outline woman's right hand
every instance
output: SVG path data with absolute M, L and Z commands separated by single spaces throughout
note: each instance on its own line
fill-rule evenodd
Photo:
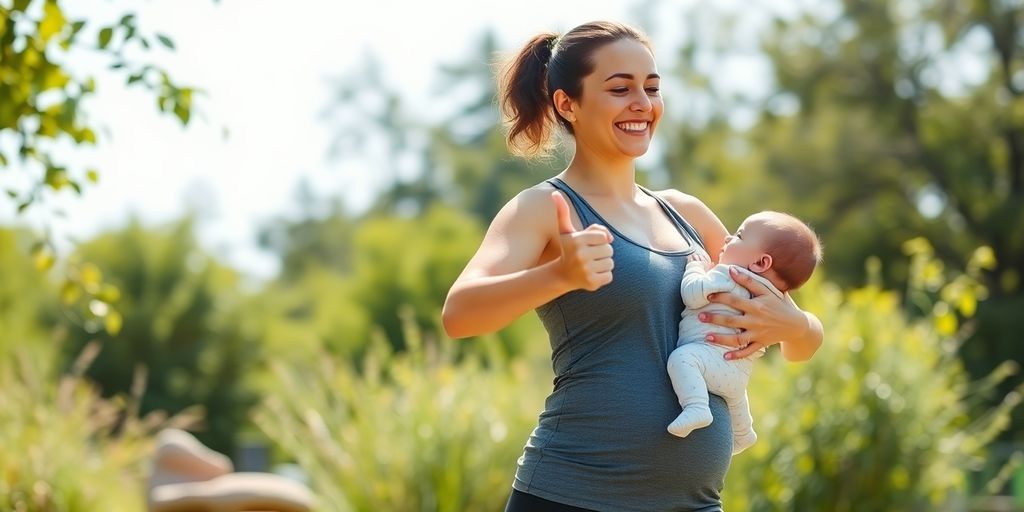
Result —
M 561 250 L 561 254 L 555 268 L 557 275 L 567 283 L 572 290 L 579 289 L 594 291 L 612 282 L 612 272 L 614 265 L 611 233 L 605 226 L 593 224 L 578 232 L 572 223 L 568 204 L 559 192 L 553 191 L 551 195 L 556 211 Z

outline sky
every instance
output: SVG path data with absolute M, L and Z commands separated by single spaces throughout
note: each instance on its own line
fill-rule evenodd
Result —
M 279 266 L 275 258 L 255 245 L 258 228 L 272 218 L 297 216 L 296 189 L 306 179 L 320 197 L 337 197 L 356 210 L 371 200 L 374 177 L 351 171 L 343 162 L 327 157 L 331 127 L 321 117 L 331 100 L 331 79 L 353 72 L 369 52 L 380 60 L 388 77 L 395 82 L 414 108 L 428 109 L 438 67 L 468 58 L 484 29 L 493 27 L 503 48 L 511 50 L 540 30 L 564 31 L 592 19 L 614 19 L 638 24 L 631 14 L 637 2 L 606 0 L 579 2 L 523 0 L 494 7 L 468 0 L 413 2 L 388 0 L 354 3 L 337 0 L 296 0 L 285 3 L 265 0 L 117 1 L 88 0 L 63 3 L 68 19 L 88 18 L 90 22 L 113 23 L 125 12 L 135 12 L 143 34 L 165 33 L 175 41 L 175 52 L 160 47 L 134 56 L 161 64 L 179 84 L 198 86 L 205 93 L 195 99 L 194 120 L 185 128 L 173 117 L 158 114 L 153 96 L 143 89 L 124 87 L 125 76 L 110 72 L 88 52 L 69 56 L 68 68 L 97 73 L 98 92 L 84 106 L 91 122 L 102 127 L 98 146 L 58 148 L 58 155 L 74 169 L 95 168 L 101 172 L 99 184 L 87 186 L 83 196 L 61 195 L 43 207 L 17 217 L 10 201 L 0 202 L 0 223 L 49 224 L 62 251 L 71 249 L 71 240 L 83 240 L 105 229 L 115 229 L 134 216 L 149 224 L 173 221 L 191 209 L 201 212 L 198 233 L 201 244 L 216 257 L 257 280 L 273 276 Z M 0 175 L 0 186 L 24 186 L 25 172 Z M 54 215 L 60 209 L 67 217 Z

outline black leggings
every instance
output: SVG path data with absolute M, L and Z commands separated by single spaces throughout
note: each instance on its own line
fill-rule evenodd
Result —
M 544 499 L 536 496 L 513 489 L 506 506 L 505 512 L 595 512 L 590 510 L 563 504 Z

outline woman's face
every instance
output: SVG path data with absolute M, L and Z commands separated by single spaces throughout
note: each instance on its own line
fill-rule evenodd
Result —
M 594 71 L 583 79 L 581 97 L 574 102 L 576 120 L 573 124 L 577 149 L 590 151 L 603 158 L 613 159 L 625 156 L 631 159 L 641 156 L 648 150 L 653 134 L 664 108 L 660 92 L 660 79 L 653 56 L 646 46 L 632 39 L 621 39 L 602 47 L 593 53 Z

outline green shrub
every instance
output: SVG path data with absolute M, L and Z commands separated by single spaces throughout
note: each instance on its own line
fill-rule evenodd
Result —
M 845 294 L 831 285 L 803 291 L 801 303 L 819 315 L 825 327 L 826 341 L 812 360 L 802 364 L 787 363 L 773 353 L 758 363 L 749 390 L 759 443 L 733 460 L 724 492 L 726 509 L 747 511 L 820 510 L 826 504 L 832 511 L 877 510 L 948 510 L 968 495 L 967 476 L 982 466 L 987 446 L 1008 424 L 1010 410 L 1021 400 L 1019 391 L 1008 394 L 999 406 L 984 411 L 983 399 L 998 383 L 1018 370 L 1018 364 L 1007 361 L 982 382 L 970 382 L 956 353 L 963 332 L 955 330 L 957 322 L 948 304 L 967 304 L 970 300 L 950 291 L 946 284 L 977 292 L 960 277 L 947 282 L 939 269 L 921 263 L 929 254 L 915 254 L 915 267 L 929 272 L 909 294 L 923 310 L 934 314 L 909 320 L 897 294 L 870 286 Z

